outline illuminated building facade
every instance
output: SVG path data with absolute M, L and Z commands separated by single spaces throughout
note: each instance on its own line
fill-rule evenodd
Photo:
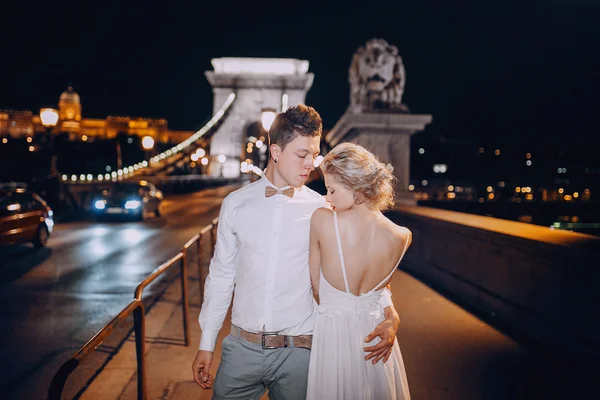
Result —
M 59 119 L 57 126 L 53 130 L 53 134 L 68 133 L 70 140 L 112 139 L 121 134 L 143 137 L 144 136 L 151 136 L 155 141 L 165 143 L 179 143 L 190 137 L 195 132 L 169 130 L 167 120 L 163 118 L 149 118 L 122 116 L 109 116 L 105 119 L 82 118 L 81 98 L 70 85 L 60 96 L 58 105 Z M 39 116 L 28 110 L 19 111 L 13 110 L 0 110 L 0 136 L 10 136 L 15 138 L 23 136 L 30 136 L 37 132 L 44 132 Z
M 37 123 L 41 126 L 38 115 L 34 115 L 31 111 L 26 110 L 22 111 L 14 110 L 0 110 L 0 135 L 5 136 L 18 137 L 26 135 L 32 135 L 35 131 L 35 120 L 37 116 Z
M 69 85 L 68 89 L 60 95 L 58 107 L 59 109 L 59 122 L 55 131 L 76 134 L 81 132 L 82 109 L 79 95 L 74 91 L 72 86 Z

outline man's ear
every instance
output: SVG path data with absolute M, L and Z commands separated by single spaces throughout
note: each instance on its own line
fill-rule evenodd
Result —
M 271 156 L 275 162 L 277 162 L 281 154 L 281 148 L 276 144 L 271 144 L 269 148 Z

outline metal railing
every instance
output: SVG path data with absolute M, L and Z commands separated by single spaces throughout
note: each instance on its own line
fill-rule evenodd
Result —
M 128 305 L 58 369 L 50 384 L 48 395 L 48 400 L 60 400 L 66 383 L 71 373 L 75 371 L 80 364 L 103 343 L 105 339 L 133 313 L 136 350 L 138 399 L 146 400 L 145 336 L 145 309 L 142 299 L 143 289 L 179 262 L 181 277 L 182 307 L 184 336 L 185 346 L 189 346 L 190 338 L 188 315 L 189 308 L 188 301 L 188 293 L 187 270 L 188 265 L 187 250 L 195 244 L 197 253 L 197 260 L 199 271 L 199 280 L 201 305 L 204 298 L 204 292 L 202 274 L 201 239 L 210 232 L 211 255 L 216 241 L 217 217 L 212 222 L 195 235 L 186 243 L 178 254 L 158 267 L 136 287 L 133 301 Z

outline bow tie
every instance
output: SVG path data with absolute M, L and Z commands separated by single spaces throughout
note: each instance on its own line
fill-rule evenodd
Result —
M 265 189 L 265 195 L 266 197 L 270 197 L 276 194 L 282 194 L 290 198 L 292 198 L 293 197 L 295 192 L 293 187 L 291 187 L 281 190 L 280 188 L 279 190 L 273 187 L 269 186 L 268 185 Z

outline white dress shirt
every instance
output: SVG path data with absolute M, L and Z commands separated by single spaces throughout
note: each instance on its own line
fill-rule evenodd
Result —
M 210 272 L 206 279 L 203 305 L 199 317 L 202 333 L 199 350 L 213 351 L 218 333 L 222 327 L 235 287 L 235 293 L 231 323 L 249 332 L 276 332 L 287 335 L 298 335 L 311 334 L 314 326 L 315 303 L 313 297 L 308 264 L 310 223 L 311 216 L 316 209 L 328 206 L 323 196 L 305 186 L 295 190 L 293 199 L 279 193 L 269 197 L 264 196 L 266 186 L 276 187 L 263 175 L 261 179 L 228 195 L 221 206 L 215 252 L 210 264 Z

